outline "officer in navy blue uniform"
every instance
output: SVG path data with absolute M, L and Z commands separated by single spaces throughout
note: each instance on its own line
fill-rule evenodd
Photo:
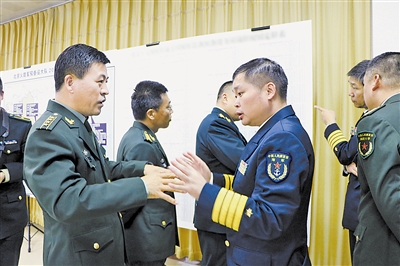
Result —
M 357 160 L 357 145 L 358 141 L 356 135 L 357 123 L 353 129 L 352 128 L 350 139 L 347 141 L 344 135 L 337 124 L 334 111 L 325 109 L 319 106 L 315 106 L 321 113 L 322 120 L 327 126 L 325 130 L 324 135 L 336 156 L 338 160 L 344 167 L 342 174 L 344 176 L 349 176 L 349 180 L 347 188 L 342 223 L 343 227 L 349 230 L 349 242 L 351 258 L 353 258 L 354 247 L 356 240 L 354 232 L 358 223 L 358 208 L 360 200 L 360 186 L 357 175 L 357 168 L 356 164 Z M 349 77 L 348 81 L 350 85 L 350 90 L 349 95 L 355 107 L 366 109 L 367 107 L 364 100 L 363 91 L 363 80 L 369 61 L 370 60 L 363 60 L 351 69 L 347 74 Z
M 205 117 L 198 128 L 196 140 L 196 153 L 208 166 L 212 172 L 228 174 L 232 176 L 234 173 L 242 152 L 247 142 L 234 122 L 239 120 L 234 106 L 235 96 L 232 87 L 232 81 L 228 81 L 220 86 L 218 93 L 216 107 L 213 108 L 211 113 Z M 226 236 L 226 228 L 200 215 L 196 215 L 194 220 L 194 224 L 197 229 L 202 255 L 201 265 L 218 266 L 226 265 L 226 248 L 225 244 Z
M 156 136 L 156 134 L 160 128 L 167 128 L 171 120 L 171 116 L 173 112 L 167 89 L 164 85 L 154 81 L 145 80 L 137 84 L 131 98 L 131 106 L 135 120 L 132 127 L 125 133 L 120 143 L 117 154 L 117 161 L 131 161 L 136 160 L 147 161 L 156 166 L 166 168 L 170 165 L 167 156 L 159 141 Z M 153 199 L 140 208 L 132 208 L 122 212 L 122 217 L 124 222 L 125 234 L 126 251 L 129 262 L 127 265 L 136 266 L 163 266 L 167 258 L 175 253 L 175 245 L 179 245 L 177 228 L 176 211 L 175 206 L 161 199 Z M 170 192 L 165 192 L 173 198 L 174 194 Z
M 177 158 L 171 162 L 171 170 L 185 183 L 181 185 L 170 184 L 171 187 L 185 191 L 194 197 L 197 201 L 196 215 L 200 214 L 215 222 L 227 227 L 227 265 L 312 265 L 308 255 L 307 236 L 307 220 L 314 167 L 314 152 L 309 136 L 302 126 L 292 107 L 286 103 L 288 81 L 284 72 L 279 64 L 266 58 L 258 58 L 241 65 L 233 74 L 233 86 L 237 99 L 235 103 L 239 117 L 243 125 L 260 126 L 259 130 L 249 141 L 242 154 L 233 180 L 216 173 L 211 174 L 205 163 L 193 153 L 184 153 L 184 157 Z
M 0 214 L 0 265 L 18 265 L 20 251 L 23 239 L 23 233 L 28 221 L 25 190 L 22 182 L 23 176 L 23 168 L 22 168 L 25 144 L 28 133 L 31 127 L 31 123 L 30 119 L 24 118 L 7 113 L 4 109 L 0 107 Z M 2 82 L 0 77 L 0 102 L 3 100 L 4 94 Z

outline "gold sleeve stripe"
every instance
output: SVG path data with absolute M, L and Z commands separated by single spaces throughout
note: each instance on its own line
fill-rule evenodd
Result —
M 219 216 L 219 223 L 226 226 L 227 219 L 228 213 L 229 207 L 230 209 L 232 199 L 234 195 L 234 192 L 232 191 L 227 191 L 227 192 L 222 205 L 221 204 L 221 208 Z
M 218 223 L 219 223 L 219 219 L 220 209 L 223 202 L 226 194 L 227 194 L 228 190 L 221 188 L 221 189 L 218 194 L 216 200 L 215 200 L 212 212 L 212 221 Z
M 234 176 L 229 174 L 225 174 L 223 175 L 225 179 L 225 188 L 229 190 L 233 190 L 232 189 L 233 180 Z
M 337 145 L 342 142 L 346 142 L 347 141 L 345 137 L 341 131 L 339 130 L 335 130 L 330 134 L 328 138 L 328 142 L 332 149 L 334 149 L 336 146 Z
M 235 212 L 231 228 L 236 231 L 240 230 L 239 229 L 240 223 L 243 216 L 244 211 L 248 198 L 247 196 L 238 194 L 240 195 L 237 205 L 235 209 Z
M 237 206 L 241 195 L 237 193 L 233 193 L 233 197 L 229 206 L 229 208 L 226 219 L 226 226 L 230 228 L 232 228 L 232 226 L 236 209 Z
M 226 189 L 222 187 L 215 201 L 212 212 L 212 218 L 213 222 L 215 222 L 237 231 L 239 230 L 240 223 L 243 215 L 244 209 L 246 205 L 248 197 Z

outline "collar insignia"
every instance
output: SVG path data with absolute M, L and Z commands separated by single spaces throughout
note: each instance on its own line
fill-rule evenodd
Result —
M 144 131 L 144 140 L 149 142 L 151 143 L 155 141 L 155 138 L 146 131 Z
M 74 123 L 75 123 L 73 119 L 68 119 L 70 118 L 65 117 L 66 122 L 70 124 L 70 125 L 74 125 Z

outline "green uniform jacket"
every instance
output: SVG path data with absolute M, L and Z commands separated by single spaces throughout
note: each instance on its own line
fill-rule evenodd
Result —
M 354 234 L 357 240 L 354 253 L 354 265 L 400 265 L 400 94 L 396 94 L 388 99 L 384 105 L 366 114 L 360 121 L 357 128 L 358 146 L 358 174 L 361 190 L 361 196 L 358 214 L 359 222 Z
M 81 121 L 74 114 L 58 103 L 50 100 L 46 111 L 33 125 L 27 139 L 24 163 L 24 177 L 43 210 L 44 218 L 44 234 L 43 261 L 44 265 L 124 265 L 125 260 L 124 251 L 124 237 L 122 220 L 118 212 L 128 208 L 144 205 L 147 200 L 147 194 L 143 181 L 138 178 L 123 178 L 133 176 L 143 176 L 145 162 L 136 161 L 119 163 L 109 161 L 105 155 L 105 151 L 92 137 Z
M 130 262 L 139 261 L 152 261 L 165 259 L 175 253 L 175 245 L 178 245 L 177 224 L 175 206 L 161 199 L 152 199 L 147 202 L 144 207 L 131 209 L 122 212 L 125 227 L 127 256 Z M 118 149 L 117 158 L 118 161 L 143 160 L 149 161 L 154 165 L 166 168 L 169 164 L 167 157 L 161 145 L 153 132 L 147 126 L 140 122 L 135 121 L 132 127 L 126 132 L 121 141 Z M 166 193 L 173 197 L 173 193 Z

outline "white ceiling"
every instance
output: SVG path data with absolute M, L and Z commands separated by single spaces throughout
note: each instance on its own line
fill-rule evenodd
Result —
M 73 1 L 74 0 L 0 0 L 0 24 L 3 24 L 38 12 Z

